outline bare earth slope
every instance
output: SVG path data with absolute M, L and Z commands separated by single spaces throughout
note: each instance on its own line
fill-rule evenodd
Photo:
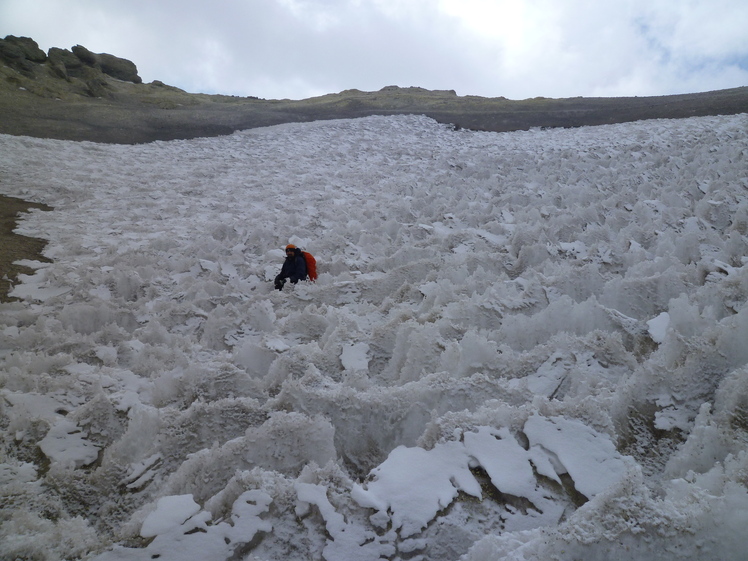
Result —
M 424 114 L 440 122 L 471 129 L 502 132 L 540 127 L 567 127 L 605 124 L 657 118 L 678 118 L 707 115 L 748 112 L 748 87 L 702 93 L 656 97 L 539 99 L 517 100 L 472 96 L 458 96 L 452 91 L 431 91 L 415 87 L 403 88 L 391 86 L 375 92 L 353 90 L 302 100 L 268 100 L 217 95 L 191 94 L 157 81 L 147 84 L 140 83 L 135 65 L 123 59 L 116 59 L 131 66 L 130 76 L 108 70 L 103 57 L 116 58 L 106 54 L 95 54 L 80 46 L 73 47 L 73 52 L 51 48 L 47 57 L 32 40 L 8 36 L 0 45 L 15 49 L 16 58 L 0 56 L 0 133 L 70 140 L 130 144 L 173 139 L 223 135 L 239 130 L 283 123 L 397 114 Z
M 179 89 L 155 83 L 135 84 L 108 79 L 107 97 L 91 97 L 49 90 L 38 82 L 20 81 L 26 85 L 9 88 L 7 80 L 0 88 L 0 133 L 70 140 L 128 144 L 229 134 L 234 131 L 283 123 L 397 114 L 424 114 L 440 122 L 471 129 L 500 132 L 542 127 L 568 127 L 606 124 L 649 119 L 742 113 L 748 111 L 748 87 L 703 93 L 656 97 L 610 98 L 531 99 L 518 101 L 472 96 L 458 96 L 451 92 L 391 87 L 375 92 L 348 91 L 304 100 L 266 100 L 215 95 L 189 94 Z
M 47 205 L 28 202 L 16 198 L 0 195 L 0 302 L 9 301 L 8 294 L 19 274 L 32 274 L 34 270 L 19 263 L 24 260 L 49 261 L 41 253 L 46 244 L 46 240 L 15 234 L 14 231 L 17 225 L 17 216 L 22 212 L 27 212 L 32 209 L 51 210 Z

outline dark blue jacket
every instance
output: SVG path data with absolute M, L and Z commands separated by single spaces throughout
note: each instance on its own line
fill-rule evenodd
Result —
M 293 256 L 287 256 L 280 272 L 275 278 L 275 282 L 284 279 L 288 279 L 293 283 L 307 278 L 307 272 L 306 261 L 299 248 L 295 248 Z

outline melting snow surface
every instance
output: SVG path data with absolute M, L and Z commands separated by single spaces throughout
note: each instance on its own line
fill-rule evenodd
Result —
M 290 124 L 210 138 L 124 146 L 0 136 L 2 193 L 48 204 L 55 210 L 24 214 L 17 232 L 48 239 L 49 264 L 33 263 L 34 275 L 21 276 L 12 293 L 18 300 L 0 305 L 0 411 L 3 445 L 0 461 L 0 540 L 5 558 L 120 560 L 327 560 L 744 559 L 748 507 L 748 307 L 748 116 L 739 115 L 503 134 L 458 131 L 417 116 Z M 303 247 L 317 257 L 319 280 L 273 290 L 287 242 Z

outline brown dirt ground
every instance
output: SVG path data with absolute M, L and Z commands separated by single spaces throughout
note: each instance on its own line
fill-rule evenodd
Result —
M 48 211 L 53 209 L 47 205 L 25 201 L 17 198 L 0 195 L 0 302 L 9 302 L 17 299 L 11 298 L 7 295 L 17 279 L 18 274 L 33 274 L 33 269 L 23 266 L 14 264 L 14 262 L 25 259 L 46 262 L 51 261 L 41 254 L 47 243 L 46 240 L 15 234 L 14 231 L 17 226 L 17 220 L 19 213 L 28 211 L 33 208 Z

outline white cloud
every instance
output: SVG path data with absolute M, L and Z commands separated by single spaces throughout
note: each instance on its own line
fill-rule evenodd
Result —
M 0 7 L 0 37 L 9 34 L 31 36 L 46 50 L 53 46 L 68 48 L 79 43 L 96 52 L 108 52 L 134 61 L 145 82 L 157 79 L 193 91 L 278 98 L 300 98 L 352 88 L 375 90 L 387 85 L 420 86 L 432 89 L 454 89 L 460 94 L 511 97 L 598 95 L 650 95 L 706 90 L 748 85 L 748 5 L 742 0 L 691 1 L 669 0 L 631 0 L 627 2 L 520 0 L 270 0 L 206 2 L 193 0 L 108 0 L 38 1 L 33 13 L 22 0 L 5 0 Z

